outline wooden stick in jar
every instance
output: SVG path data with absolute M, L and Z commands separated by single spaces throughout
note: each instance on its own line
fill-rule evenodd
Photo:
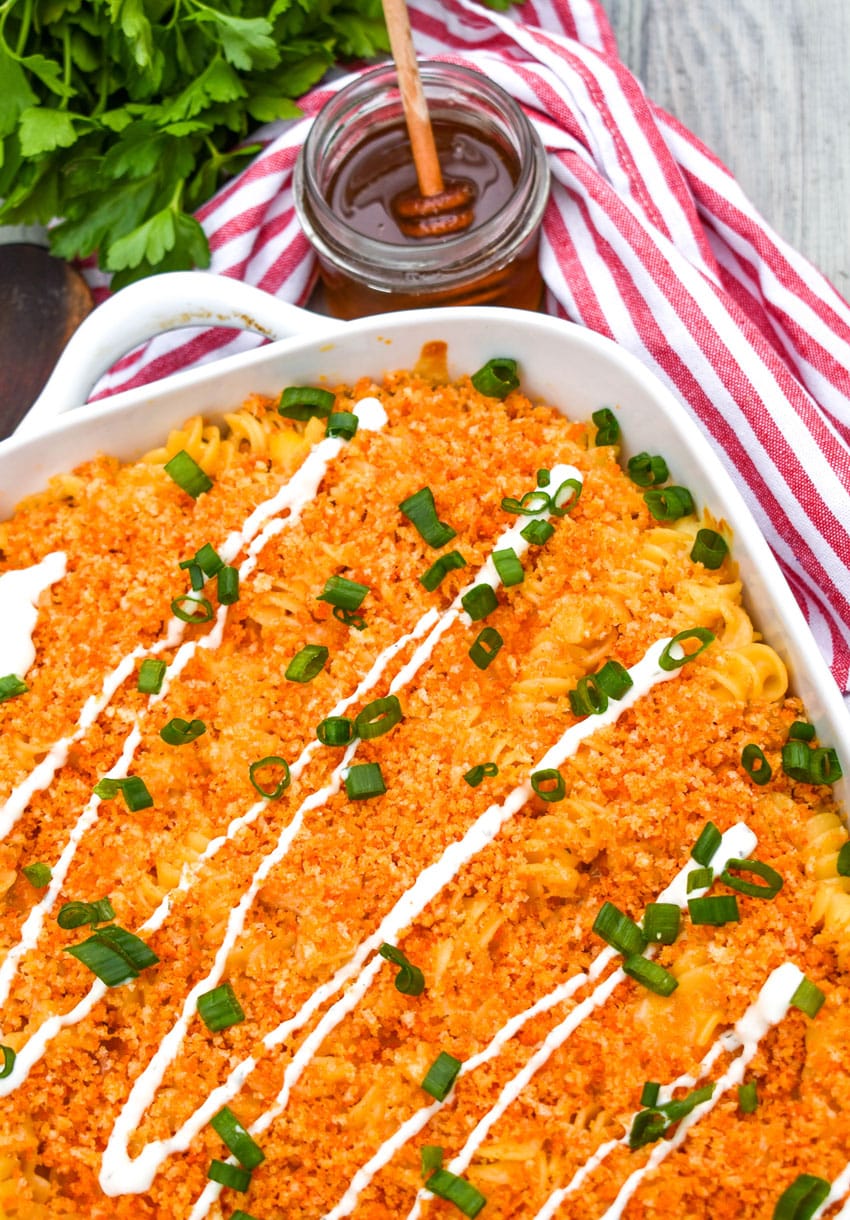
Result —
M 426 197 L 443 194 L 444 185 L 429 114 L 417 62 L 405 0 L 382 0 L 385 19 L 398 76 L 401 95 L 421 195 Z

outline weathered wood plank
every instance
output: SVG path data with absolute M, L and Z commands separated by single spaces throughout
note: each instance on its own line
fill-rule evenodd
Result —
M 653 98 L 705 141 L 733 172 L 767 222 L 820 269 L 845 296 L 850 296 L 850 4 L 845 0 L 601 0 L 617 36 L 621 56 Z

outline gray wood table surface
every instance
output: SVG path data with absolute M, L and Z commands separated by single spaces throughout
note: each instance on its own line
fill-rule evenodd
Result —
M 621 58 L 642 83 L 648 95 L 700 137 L 730 169 L 762 216 L 780 235 L 818 267 L 845 297 L 850 297 L 850 0 L 601 0 L 616 35 Z

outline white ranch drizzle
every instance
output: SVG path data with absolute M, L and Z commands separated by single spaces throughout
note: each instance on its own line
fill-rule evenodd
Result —
M 599 1220 L 618 1220 L 643 1178 L 660 1164 L 666 1157 L 683 1143 L 690 1128 L 714 1108 L 722 1095 L 730 1088 L 743 1082 L 746 1069 L 756 1052 L 762 1038 L 786 1016 L 794 993 L 804 977 L 803 972 L 791 962 L 786 962 L 772 972 L 753 1003 L 735 1025 L 733 1033 L 741 1048 L 741 1052 L 717 1080 L 711 1098 L 695 1107 L 693 1111 L 680 1122 L 673 1137 L 655 1144 L 646 1164 L 629 1176 L 614 1201 Z M 691 1077 L 683 1077 L 681 1082 L 686 1088 L 696 1083 Z M 722 1049 L 729 1049 L 727 1042 Z
M 722 1054 L 742 1049 L 742 1053 L 717 1082 L 712 1098 L 698 1106 L 681 1122 L 673 1139 L 657 1144 L 647 1163 L 630 1175 L 614 1202 L 604 1215 L 612 1220 L 620 1215 L 643 1177 L 683 1141 L 690 1126 L 716 1105 L 720 1097 L 733 1084 L 742 1083 L 745 1070 L 763 1036 L 787 1014 L 791 999 L 803 976 L 798 967 L 787 961 L 771 973 L 754 1001 L 733 1028 L 716 1040 L 699 1065 L 695 1076 L 683 1075 L 662 1089 L 659 1095 L 661 1101 L 669 1100 L 677 1089 L 691 1088 L 707 1076 L 713 1065 Z M 574 1193 L 614 1149 L 627 1145 L 634 1115 L 623 1138 L 606 1142 L 579 1168 L 567 1185 L 553 1191 L 533 1220 L 551 1220 L 565 1198 Z
M 196 1009 L 197 996 L 217 985 L 222 976 L 229 952 L 244 927 L 244 919 L 266 876 L 285 856 L 308 811 L 322 807 L 339 789 L 360 742 L 354 741 L 345 752 L 328 785 L 306 798 L 281 836 L 273 852 L 265 858 L 228 920 L 225 935 L 209 974 L 187 996 L 180 1015 L 137 1080 L 114 1127 L 104 1155 L 101 1177 L 101 1188 L 110 1193 L 107 1183 L 119 1180 L 123 1189 L 111 1193 L 129 1193 L 124 1186 L 131 1165 L 146 1166 L 150 1160 L 154 1169 L 139 1168 L 139 1179 L 144 1183 L 136 1192 L 149 1188 L 159 1164 L 172 1152 L 184 1150 L 197 1130 L 208 1120 L 204 1105 L 171 1140 L 147 1146 L 134 1163 L 129 1161 L 126 1150 L 129 1139 L 154 1097 L 169 1064 L 175 1059 Z M 412 634 L 417 638 L 427 630 L 427 637 L 392 682 L 389 691 L 395 693 L 412 680 L 427 661 L 441 636 L 461 616 L 468 624 L 472 621 L 463 613 L 462 596 L 476 584 L 485 583 L 496 589 L 502 582 L 491 556 L 487 558 L 474 581 L 465 588 L 441 616 L 432 610 L 423 615 Z M 354 971 L 350 962 L 331 979 L 331 985 L 346 971 L 340 983 L 326 994 L 327 984 L 317 990 L 296 1017 L 280 1026 L 267 1044 L 269 1049 L 302 1025 L 330 994 Z M 519 522 L 502 532 L 493 549 L 498 550 L 511 545 L 519 556 L 529 545 L 520 532 L 528 520 L 524 515 Z M 344 708 L 356 699 L 366 683 L 372 685 L 391 657 L 382 655 L 352 697 L 342 702 Z M 580 473 L 572 466 L 556 465 L 550 473 L 557 486 L 568 478 L 580 479 Z M 393 656 L 400 650 L 401 640 L 385 651 Z M 319 743 L 311 743 L 302 756 L 313 750 Z M 117 1159 L 117 1168 L 111 1166 L 111 1158 Z
M 455 876 L 463 866 L 494 839 L 504 824 L 531 799 L 533 791 L 529 780 L 515 787 L 501 804 L 490 805 L 460 839 L 449 845 L 435 862 L 425 868 L 412 887 L 403 893 L 372 935 L 360 945 L 353 958 L 308 1000 L 297 1015 L 264 1036 L 263 1042 L 268 1049 L 282 1042 L 311 1016 L 321 1004 L 357 973 L 356 982 L 329 1008 L 298 1049 L 285 1070 L 283 1084 L 273 1104 L 248 1128 L 252 1134 L 261 1134 L 285 1109 L 292 1089 L 327 1035 L 356 1007 L 381 968 L 382 960 L 377 954 L 367 965 L 366 960 L 383 942 L 395 944 L 401 931 L 410 924 Z M 583 740 L 616 721 L 622 713 L 657 684 L 674 678 L 681 671 L 661 669 L 657 661 L 671 640 L 665 638 L 652 645 L 642 659 L 628 671 L 634 683 L 621 700 L 611 700 L 605 711 L 572 725 L 534 767 L 533 771 L 559 766 L 575 753 Z M 242 1065 L 238 1065 L 227 1082 L 215 1091 L 215 1105 L 209 1100 L 186 1122 L 176 1138 L 184 1139 L 198 1133 L 217 1109 L 235 1096 L 245 1079 Z M 220 1187 L 211 1181 L 199 1197 L 190 1215 L 190 1220 L 202 1220 L 220 1193 Z M 127 1158 L 110 1166 L 110 1178 L 119 1176 L 126 1183 L 132 1163 Z M 137 1193 L 150 1185 L 136 1178 Z M 109 1194 L 101 1173 L 101 1187 Z
M 353 694 L 339 701 L 329 715 L 340 715 L 376 685 L 388 665 L 407 644 L 417 640 L 427 633 L 430 647 L 416 654 L 420 660 L 413 671 L 407 666 L 408 680 L 415 675 L 443 633 L 439 628 L 443 617 L 448 616 L 449 626 L 461 612 L 462 592 L 442 616 L 433 607 L 424 614 L 411 632 L 403 636 L 383 650 Z M 12 1073 L 0 1082 L 0 1097 L 8 1094 L 20 1085 L 57 1033 L 84 1018 L 107 991 L 96 981 L 85 998 L 64 1016 L 53 1015 L 36 1031 L 18 1053 Z M 165 896 L 156 911 L 137 931 L 141 935 L 153 933 L 162 926 L 169 913 L 174 893 L 188 890 L 203 863 L 243 827 L 251 824 L 267 806 L 262 799 L 232 822 L 226 834 L 213 841 L 198 862 L 184 868 L 175 891 Z M 219 608 L 215 627 L 206 637 L 182 645 L 166 672 L 160 692 L 149 699 L 148 708 L 165 697 L 172 682 L 185 666 L 198 647 L 215 648 L 220 644 L 226 621 L 227 606 Z M 319 806 L 337 792 L 346 767 L 354 754 L 352 749 L 345 756 L 343 766 L 335 772 L 330 786 L 322 791 L 325 797 L 317 805 L 312 797 L 302 804 L 273 851 L 273 863 L 279 863 L 301 826 L 306 812 Z M 263 517 L 268 523 L 254 539 L 248 556 L 240 567 L 240 581 L 254 569 L 257 555 L 269 538 L 298 519 L 294 514 L 286 518 L 275 518 L 267 511 Z M 502 534 L 494 549 L 514 544 L 519 555 L 529 546 L 520 533 L 522 521 Z M 51 909 L 57 891 L 49 891 L 31 914 L 36 940 L 46 912 Z M 241 930 L 248 907 L 243 905 L 244 897 L 228 922 L 226 938 L 235 940 Z M 290 769 L 293 778 L 297 779 L 320 744 L 315 740 L 307 745 Z M 72 835 L 74 846 L 71 856 L 83 834 L 96 818 L 88 805 Z M 481 570 L 492 587 L 498 587 L 500 579 L 491 558 Z M 552 472 L 559 481 L 569 477 L 581 478 L 573 467 L 558 465 Z M 223 967 L 217 955 L 215 968 L 208 977 L 207 986 L 211 988 L 219 981 Z M 378 400 L 362 400 L 355 411 L 365 402 L 370 408 L 369 420 L 375 424 L 381 423 L 381 416 L 370 407 L 375 403 L 383 411 Z M 128 739 L 138 744 L 135 725 Z M 278 493 L 274 501 L 280 507 L 282 493 Z M 400 687 L 397 681 L 390 688 L 394 694 Z M 169 1042 L 174 1055 L 179 1047 Z M 232 535 L 231 548 L 236 546 L 236 536 Z M 63 878 L 70 863 L 70 857 L 63 870 Z M 15 958 L 16 963 L 24 951 L 20 949 Z M 243 539 L 249 532 L 247 525 L 243 530 Z M 148 1066 L 154 1076 L 153 1061 Z M 30 935 L 28 949 L 34 943 Z M 184 1021 L 185 1011 L 177 1023 Z
M 599 977 L 608 964 L 619 955 L 609 946 L 596 955 L 586 973 L 580 973 L 563 982 L 527 1009 L 511 1018 L 494 1036 L 483 1050 L 463 1062 L 458 1075 L 459 1079 L 496 1057 L 507 1042 L 531 1019 L 566 1001 L 587 982 Z M 344 1195 L 323 1220 L 339 1220 L 353 1211 L 363 1190 L 367 1187 L 376 1173 L 386 1165 L 406 1142 L 423 1128 L 434 1114 L 454 1096 L 453 1089 L 443 1102 L 436 1102 L 422 1108 L 405 1121 L 354 1176 Z M 739 823 L 723 835 L 714 859 L 747 858 L 755 846 L 756 838 L 745 824 Z M 675 901 L 684 907 L 688 898 L 705 890 L 687 893 L 687 874 L 693 870 L 693 862 L 688 862 L 656 901 Z M 683 901 L 678 900 L 680 892 L 686 895 Z
M 830 1206 L 840 1201 L 850 1190 L 850 1163 L 833 1182 L 829 1194 L 823 1203 L 812 1215 L 812 1220 L 818 1220 Z M 850 1199 L 847 1199 L 840 1212 L 836 1214 L 835 1220 L 850 1220 Z
M 615 990 L 628 977 L 619 966 L 608 976 L 550 1032 L 522 1069 L 504 1085 L 495 1104 L 479 1121 L 468 1137 L 460 1152 L 447 1166 L 449 1171 L 460 1175 L 465 1171 L 487 1134 L 556 1050 L 560 1048 L 585 1019 L 605 1004 Z M 738 823 L 722 836 L 720 845 L 712 858 L 712 865 L 716 872 L 721 872 L 729 859 L 746 858 L 756 846 L 756 837 L 744 823 Z M 659 896 L 657 902 L 674 903 L 685 910 L 689 898 L 706 893 L 705 888 L 687 891 L 687 878 L 693 867 L 692 860 L 682 868 Z M 618 954 L 610 946 L 595 958 L 588 971 L 587 980 L 594 981 Z M 418 1194 L 406 1220 L 412 1220 L 420 1214 L 422 1201 L 431 1195 L 423 1187 Z M 647 957 L 653 956 L 655 947 L 650 945 L 645 952 Z
M 329 464 L 347 442 L 338 438 L 326 438 L 314 446 L 297 472 L 273 497 L 255 510 L 240 533 L 231 535 L 225 547 L 232 557 L 266 521 L 280 527 L 270 532 L 268 524 L 254 540 L 249 554 L 240 567 L 240 578 L 249 574 L 256 565 L 258 553 L 271 534 L 297 523 L 306 505 L 314 499 Z M 100 798 L 92 795 L 72 830 L 68 841 L 52 871 L 51 881 L 40 901 L 32 907 L 22 927 L 19 941 L 8 953 L 0 966 L 0 1006 L 6 1001 L 21 957 L 35 946 L 44 923 L 60 892 L 77 849 L 85 833 L 97 820 Z M 229 608 L 226 604 L 218 609 L 214 626 L 206 636 L 181 644 L 167 669 L 159 692 L 150 696 L 145 709 L 137 716 L 123 743 L 119 759 L 107 775 L 117 778 L 126 776 L 141 740 L 140 721 L 147 712 L 166 696 L 170 686 L 183 670 L 198 648 L 215 649 L 221 645 Z M 146 650 L 137 647 L 106 678 L 100 698 L 86 702 L 76 733 L 56 744 L 36 770 L 45 774 L 47 786 L 66 757 L 68 748 L 92 723 L 111 695 L 132 672 L 136 661 Z M 365 398 L 355 405 L 354 411 L 365 430 L 378 430 L 386 424 L 387 417 L 382 404 L 376 398 Z M 0 1096 L 12 1090 L 25 1076 L 23 1064 L 36 1061 L 24 1056 L 20 1070 L 0 1081 Z M 175 645 L 182 636 L 183 623 L 176 617 L 162 646 Z M 18 816 L 27 807 L 14 792 L 3 808 L 4 813 L 12 806 Z M 25 789 L 29 795 L 37 789 L 32 786 L 34 771 L 16 792 Z M 273 519 L 273 514 L 289 507 L 290 515 L 278 522 Z
M 39 598 L 45 590 L 63 578 L 66 574 L 67 560 L 65 552 L 50 552 L 38 563 L 27 568 L 10 570 L 0 576 L 0 622 L 2 626 L 0 637 L 0 677 L 13 675 L 22 680 L 35 661 L 36 651 L 32 636 L 37 623 Z
M 0 807 L 0 841 L 10 832 L 36 792 L 47 789 L 59 768 L 65 764 L 70 746 L 82 739 L 116 692 L 133 671 L 137 660 L 179 646 L 187 625 L 172 615 L 165 637 L 149 648 L 138 646 L 120 661 L 113 671 L 104 677 L 101 693 L 86 700 L 74 732 L 54 743 L 45 757 Z M 241 531 L 232 532 L 222 545 L 219 552 L 228 564 L 243 547 L 255 541 L 249 572 L 256 566 L 256 536 L 266 527 L 262 544 L 281 529 L 297 522 L 307 504 L 314 498 L 331 461 L 336 458 L 347 442 L 340 438 L 325 438 L 313 447 L 298 470 L 275 495 L 258 506 L 247 519 Z M 380 431 L 387 422 L 386 412 L 378 399 L 367 396 L 353 407 L 360 427 L 367 431 Z M 290 515 L 271 528 L 266 524 L 287 509 Z M 216 626 L 223 632 L 225 614 L 219 614 Z M 192 651 L 201 644 L 194 641 L 191 646 Z

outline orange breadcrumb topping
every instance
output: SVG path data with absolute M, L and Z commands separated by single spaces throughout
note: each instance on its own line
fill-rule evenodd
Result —
M 429 864 L 526 779 L 577 717 L 568 692 L 611 657 L 631 668 L 657 640 L 697 625 L 716 633 L 712 647 L 587 740 L 563 766 L 564 800 L 529 799 L 430 901 L 398 940 L 425 977 L 421 996 L 400 994 L 390 962 L 318 1045 L 281 1111 L 256 1137 L 266 1155 L 244 1195 L 225 1188 L 208 1213 L 217 1218 L 240 1208 L 261 1220 L 323 1217 L 339 1202 L 357 1172 L 429 1098 L 420 1083 L 441 1050 L 464 1062 L 483 1050 L 508 1021 L 589 966 L 604 945 L 591 927 L 606 899 L 637 921 L 679 871 L 707 820 L 723 831 L 743 820 L 759 839 L 754 855 L 780 873 L 784 886 L 772 901 L 739 894 L 740 922 L 697 927 L 684 915 L 680 936 L 655 957 L 679 982 L 666 999 L 627 980 L 554 1052 L 488 1133 L 463 1176 L 486 1196 L 485 1218 L 531 1216 L 606 1142 L 626 1134 L 646 1080 L 666 1083 L 690 1071 L 744 1012 L 773 968 L 792 960 L 826 995 L 814 1021 L 795 1009 L 763 1038 L 748 1071 L 760 1104 L 745 1116 L 730 1090 L 637 1190 L 623 1216 L 762 1220 L 798 1172 L 835 1179 L 850 1159 L 847 950 L 835 857 L 846 836 L 828 788 L 790 780 L 778 762 L 790 725 L 805 714 L 743 608 L 733 554 L 714 572 L 689 558 L 698 518 L 659 525 L 610 446 L 594 446 L 594 428 L 512 392 L 504 402 L 481 396 L 467 379 L 443 385 L 436 362 L 429 377 L 407 372 L 337 390 L 336 411 L 376 393 L 390 418 L 381 432 L 360 431 L 343 448 L 294 527 L 284 527 L 260 549 L 215 648 L 198 647 L 157 702 L 137 691 L 138 663 L 86 733 L 75 734 L 82 708 L 126 655 L 165 638 L 173 600 L 189 587 L 181 562 L 228 537 L 296 471 L 323 429 L 282 424 L 273 402 L 255 396 L 231 420 L 231 441 L 197 425 L 197 451 L 215 483 L 194 501 L 162 472 L 163 453 L 127 466 L 101 456 L 27 501 L 0 528 L 0 572 L 32 565 L 55 549 L 66 552 L 69 572 L 42 597 L 27 694 L 0 704 L 0 802 L 7 798 L 61 738 L 75 737 L 49 785 L 35 793 L 0 847 L 0 956 L 16 952 L 31 912 L 45 897 L 20 870 L 37 861 L 55 868 L 96 783 L 114 767 L 135 724 L 140 732 L 129 773 L 143 777 L 154 804 L 132 813 L 121 798 L 102 801 L 84 832 L 35 945 L 21 955 L 0 1014 L 0 1042 L 21 1053 L 51 1017 L 68 1015 L 89 994 L 95 976 L 66 952 L 91 929 L 62 930 L 55 919 L 61 903 L 110 897 L 120 927 L 139 931 L 167 897 L 171 907 L 160 927 L 143 937 L 160 959 L 52 1036 L 20 1085 L 0 1100 L 0 1220 L 187 1218 L 225 1144 L 209 1125 L 162 1163 L 148 1191 L 107 1196 L 98 1183 L 105 1146 L 135 1082 L 179 1016 L 186 994 L 210 972 L 233 911 L 309 795 L 323 790 L 343 751 L 320 746 L 284 794 L 235 831 L 231 825 L 258 802 L 247 769 L 268 755 L 296 762 L 329 712 L 430 609 L 444 614 L 515 520 L 500 504 L 535 487 L 538 471 L 565 462 L 582 472 L 582 496 L 548 541 L 523 555 L 524 581 L 500 590 L 488 620 L 504 644 L 485 670 L 468 653 L 483 623 L 455 622 L 399 697 L 404 719 L 386 735 L 361 743 L 354 761 L 379 763 L 387 793 L 358 802 L 342 787 L 304 812 L 299 831 L 258 888 L 224 969 L 246 1019 L 214 1033 L 195 1015 L 129 1143 L 129 1156 L 173 1135 L 249 1055 L 258 1063 L 229 1105 L 247 1127 L 274 1105 L 291 1062 L 345 985 L 273 1047 L 262 1042 L 343 968 Z M 447 1164 L 556 1025 L 588 995 L 583 990 L 526 1023 L 489 1062 L 462 1077 L 450 1099 L 363 1186 L 353 1213 L 369 1220 L 406 1216 L 421 1186 L 420 1145 L 441 1145 Z M 425 485 L 466 562 L 429 593 L 418 578 L 437 558 L 397 505 Z M 574 1220 L 601 1216 L 652 1149 L 622 1145 L 593 1171 L 559 1213 Z M 362 632 L 341 622 L 318 596 L 333 574 L 368 586 Z M 327 646 L 329 662 L 309 684 L 286 680 L 287 665 L 306 643 Z M 168 746 L 158 732 L 173 717 L 203 720 L 206 732 L 187 746 Z M 739 761 L 749 742 L 759 743 L 774 770 L 769 785 L 754 785 Z M 398 649 L 375 686 L 348 714 L 386 693 L 417 644 Z M 472 788 L 463 775 L 489 761 L 499 772 Z M 215 624 L 186 625 L 184 640 L 203 642 Z M 459 1215 L 451 1203 L 430 1199 L 423 1215 Z

